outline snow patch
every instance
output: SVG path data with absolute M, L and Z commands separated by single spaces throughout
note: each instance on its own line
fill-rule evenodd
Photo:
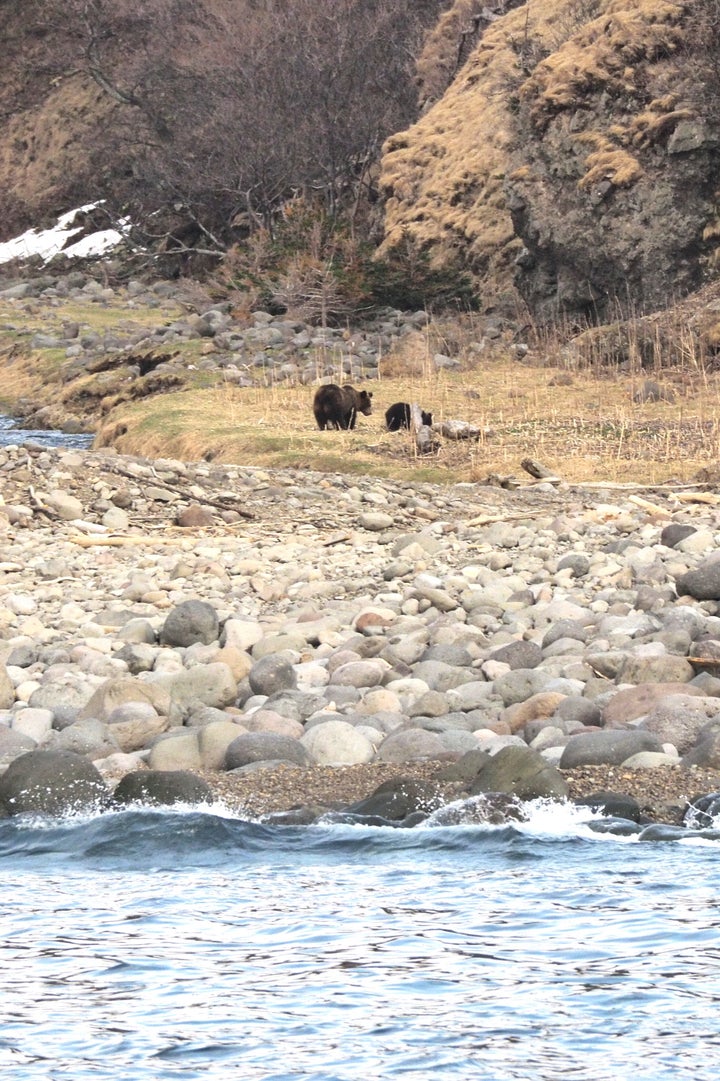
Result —
M 16 238 L 0 244 L 0 264 L 17 259 L 27 259 L 37 255 L 46 263 L 59 254 L 71 258 L 83 258 L 101 255 L 113 249 L 125 238 L 130 226 L 130 218 L 121 219 L 114 228 L 103 229 L 83 237 L 84 225 L 73 224 L 78 214 L 87 213 L 97 208 L 101 203 L 90 203 L 62 214 L 54 226 L 46 230 L 31 229 Z M 75 243 L 69 243 L 74 236 L 80 237 Z

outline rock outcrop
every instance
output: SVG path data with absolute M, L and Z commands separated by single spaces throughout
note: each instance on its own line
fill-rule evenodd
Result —
M 562 315 L 604 321 L 618 313 L 656 310 L 697 287 L 716 261 L 718 225 L 715 181 L 720 151 L 720 85 L 713 59 L 717 44 L 710 4 L 673 0 L 602 0 L 582 5 L 573 0 L 550 0 L 542 4 L 525 4 L 490 23 L 446 92 L 412 128 L 386 141 L 382 182 L 387 202 L 385 250 L 407 239 L 431 252 L 434 263 L 472 270 L 484 298 L 513 281 L 538 319 Z M 469 8 L 459 0 L 453 10 Z

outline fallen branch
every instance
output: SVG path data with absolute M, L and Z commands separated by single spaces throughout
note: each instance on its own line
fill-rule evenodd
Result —
M 680 492 L 675 495 L 676 499 L 681 502 L 692 503 L 699 503 L 712 505 L 716 505 L 720 504 L 720 494 L 705 492 Z
M 153 478 L 150 482 L 152 486 L 169 492 L 185 500 L 189 503 L 202 504 L 225 511 L 230 510 L 236 512 L 242 517 L 248 519 L 254 519 L 256 515 L 240 506 L 234 500 L 226 499 L 214 499 L 208 496 L 199 499 L 195 493 L 191 494 L 181 488 L 173 486 Z M 120 465 L 113 464 L 113 472 L 133 480 L 137 484 L 142 483 L 142 479 L 130 470 L 123 469 Z
M 628 497 L 628 502 L 651 514 L 662 517 L 672 517 L 672 512 L 665 508 L 651 502 L 637 495 L 632 495 Z
M 352 533 L 349 531 L 341 531 L 343 532 L 336 533 L 322 542 L 322 547 L 329 547 L 352 539 Z
M 697 483 L 674 484 L 661 482 L 654 484 L 638 484 L 630 482 L 590 481 L 574 482 L 570 487 L 596 489 L 603 489 L 623 491 L 643 491 L 673 494 L 699 488 L 706 485 Z
M 500 522 L 531 519 L 536 517 L 538 511 L 533 511 L 504 514 L 484 514 L 470 520 L 465 523 L 466 526 L 470 526 L 485 525 Z
M 179 536 L 160 536 L 156 537 L 133 535 L 122 536 L 90 535 L 73 534 L 68 539 L 73 543 L 85 548 L 96 546 L 119 547 L 149 544 L 176 544 L 186 538 Z

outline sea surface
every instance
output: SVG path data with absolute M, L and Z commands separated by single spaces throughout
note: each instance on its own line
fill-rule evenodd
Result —
M 213 809 L 133 810 L 59 821 L 0 821 L 0 1076 L 19 1081 L 182 1079 L 357 1081 L 471 1079 L 494 1081 L 716 1081 L 720 1056 L 720 840 L 690 832 L 682 841 L 649 841 L 597 832 L 590 811 L 556 804 L 537 804 L 525 822 L 502 826 L 442 825 L 439 818 L 412 829 L 326 822 L 302 827 L 262 824 Z

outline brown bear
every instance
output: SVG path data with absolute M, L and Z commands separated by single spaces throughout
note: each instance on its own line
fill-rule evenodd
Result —
M 339 386 L 335 384 L 328 384 L 318 388 L 314 398 L 313 407 L 314 416 L 320 430 L 331 429 L 354 429 L 358 411 L 369 416 L 372 412 L 372 392 L 359 391 L 350 385 Z
M 397 402 L 390 406 L 387 410 L 385 414 L 386 427 L 388 431 L 397 431 L 403 428 L 409 429 L 411 425 L 411 407 L 409 403 L 405 402 Z M 421 410 L 422 425 L 432 426 L 432 414 Z

